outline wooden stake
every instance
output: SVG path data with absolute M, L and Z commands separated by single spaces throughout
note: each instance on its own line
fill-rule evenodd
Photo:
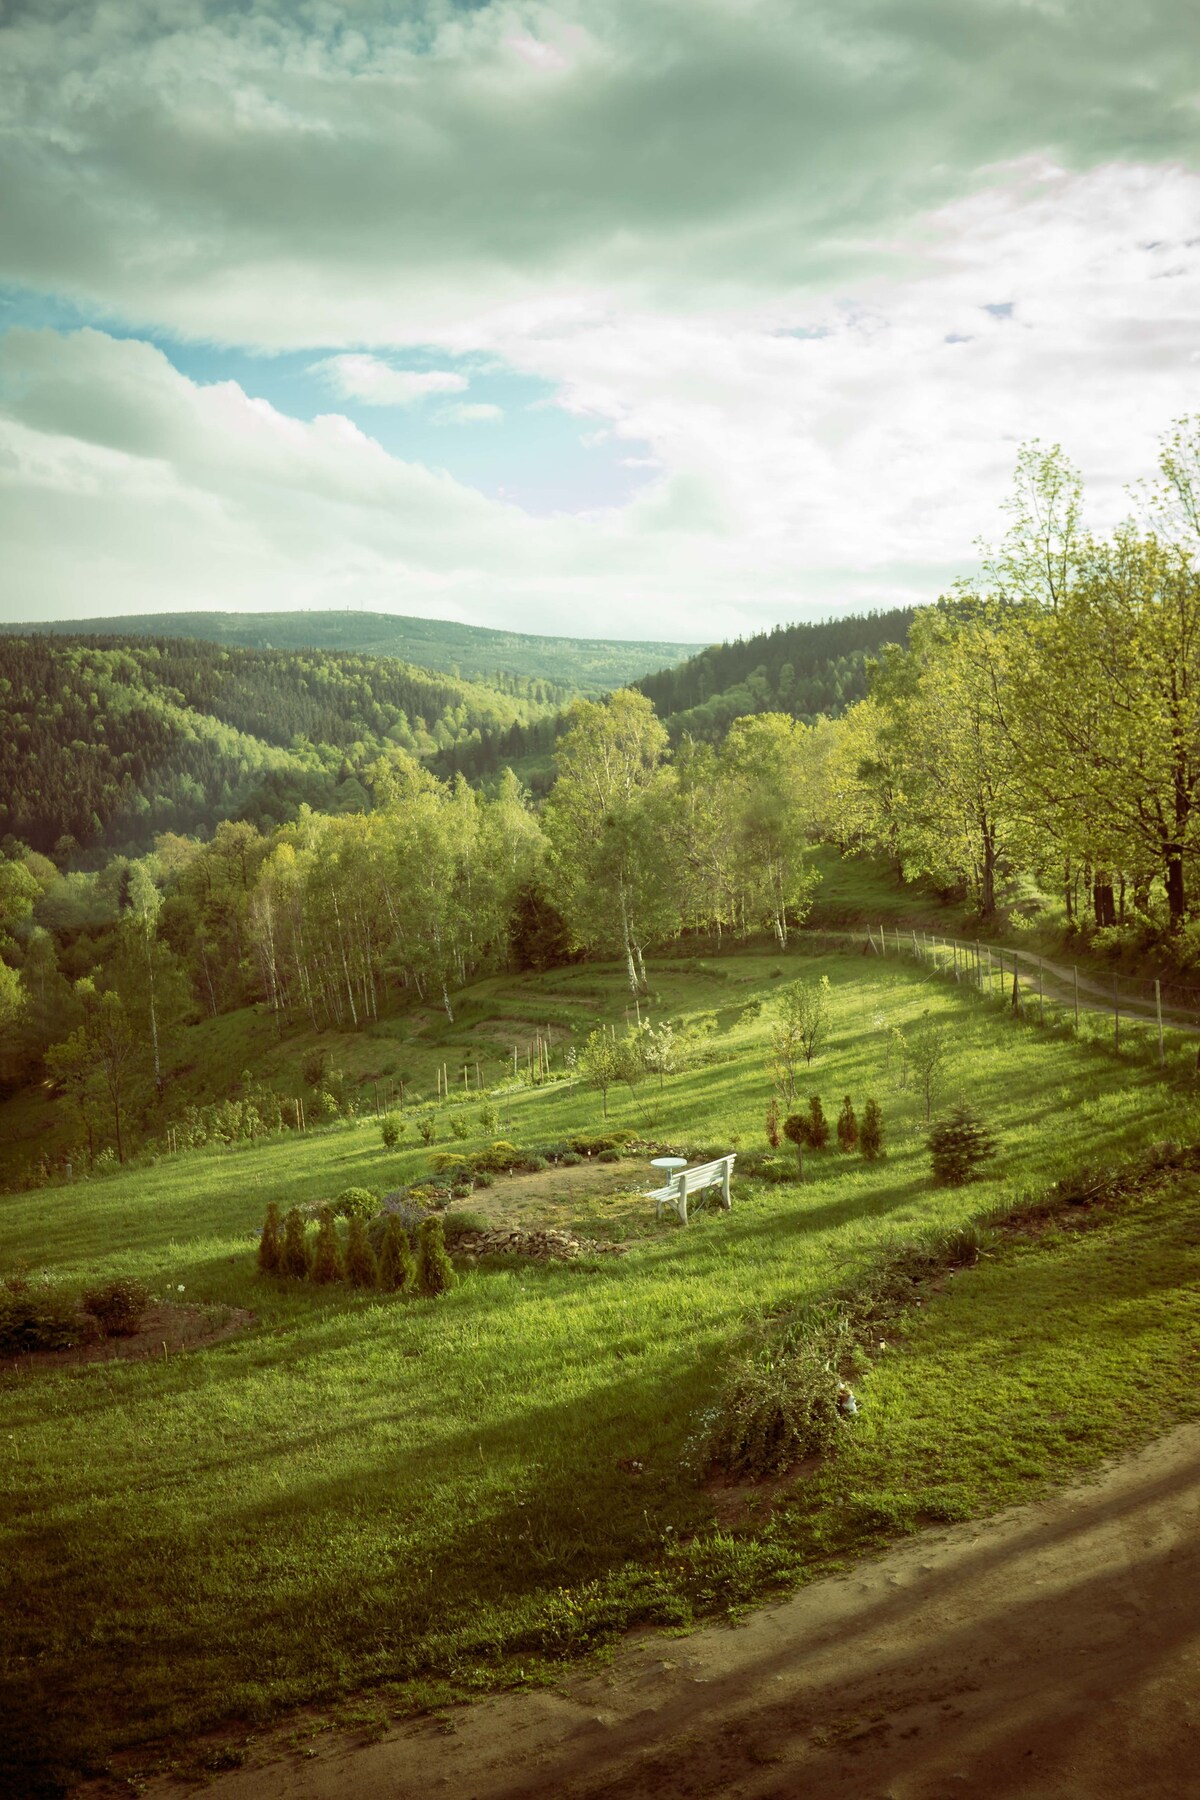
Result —
M 1076 966 L 1073 966 L 1074 1023 L 1074 1027 L 1077 1034 L 1079 1028 L 1079 1004 L 1078 971 Z
M 1165 1054 L 1161 999 L 1161 989 L 1160 980 L 1155 978 L 1155 998 L 1158 1034 L 1159 1060 L 1160 1066 L 1165 1065 Z
M 1044 998 L 1043 975 L 1043 960 L 1039 956 L 1038 963 L 1038 983 L 1039 1005 L 1039 1023 L 1044 1026 Z
M 1119 1009 L 1119 1000 L 1118 977 L 1114 971 L 1113 982 L 1114 1016 L 1114 1048 L 1119 1054 L 1119 1024 L 1120 1020 Z

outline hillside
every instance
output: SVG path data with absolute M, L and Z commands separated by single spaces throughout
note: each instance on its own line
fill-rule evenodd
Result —
M 672 666 L 697 646 L 658 641 L 631 642 L 535 635 L 402 615 L 328 610 L 324 611 L 251 613 L 199 612 L 139 615 L 0 627 L 9 632 L 93 637 L 130 636 L 208 641 L 234 648 L 274 650 L 322 649 L 365 656 L 384 656 L 495 686 L 497 675 L 551 684 L 593 695 L 627 684 L 654 668 Z
M 809 724 L 819 716 L 837 717 L 867 694 L 867 663 L 887 643 L 905 644 L 914 614 L 910 607 L 788 626 L 704 648 L 686 660 L 641 676 L 630 684 L 650 698 L 674 745 L 686 735 L 703 742 L 719 742 L 737 717 L 778 710 Z M 463 772 L 471 781 L 485 778 L 505 766 L 513 767 L 536 792 L 550 783 L 552 750 L 564 721 L 546 716 L 534 722 L 483 735 L 479 745 L 460 743 L 438 756 L 434 765 L 443 776 Z
M 508 676 L 501 688 L 429 673 L 394 660 L 334 653 L 235 649 L 169 639 L 118 639 L 0 636 L 0 832 L 48 854 L 66 837 L 79 849 L 144 849 L 157 832 L 206 833 L 219 819 L 241 816 L 266 825 L 293 817 L 301 802 L 326 811 L 358 810 L 368 799 L 357 775 L 390 744 L 422 757 L 553 714 L 565 691 Z

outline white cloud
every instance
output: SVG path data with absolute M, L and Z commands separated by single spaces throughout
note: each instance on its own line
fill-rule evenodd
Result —
M 496 422 L 504 417 L 503 408 L 493 403 L 480 402 L 476 403 L 460 403 L 445 409 L 440 416 L 450 422 L 463 424 Z
M 320 375 L 339 397 L 382 406 L 408 406 L 430 395 L 464 391 L 469 386 L 466 378 L 454 372 L 441 370 L 427 371 L 399 370 L 374 355 L 345 353 L 323 359 L 310 366 L 310 372 Z

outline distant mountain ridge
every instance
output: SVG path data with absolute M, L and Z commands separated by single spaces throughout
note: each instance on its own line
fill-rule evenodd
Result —
M 405 663 L 491 684 L 497 674 L 548 682 L 591 696 L 629 684 L 653 670 L 670 667 L 694 655 L 701 645 L 652 640 L 632 641 L 545 636 L 411 616 L 332 610 L 321 611 L 168 613 L 3 625 L 0 630 L 10 635 L 98 636 L 190 639 L 218 643 L 227 647 L 278 650 L 322 649 L 359 655 L 396 657 Z

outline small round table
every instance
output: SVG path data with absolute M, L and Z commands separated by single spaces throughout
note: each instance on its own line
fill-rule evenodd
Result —
M 664 1185 L 668 1184 L 672 1177 L 687 1166 L 687 1159 L 683 1157 L 666 1156 L 652 1159 L 650 1166 L 662 1172 Z

